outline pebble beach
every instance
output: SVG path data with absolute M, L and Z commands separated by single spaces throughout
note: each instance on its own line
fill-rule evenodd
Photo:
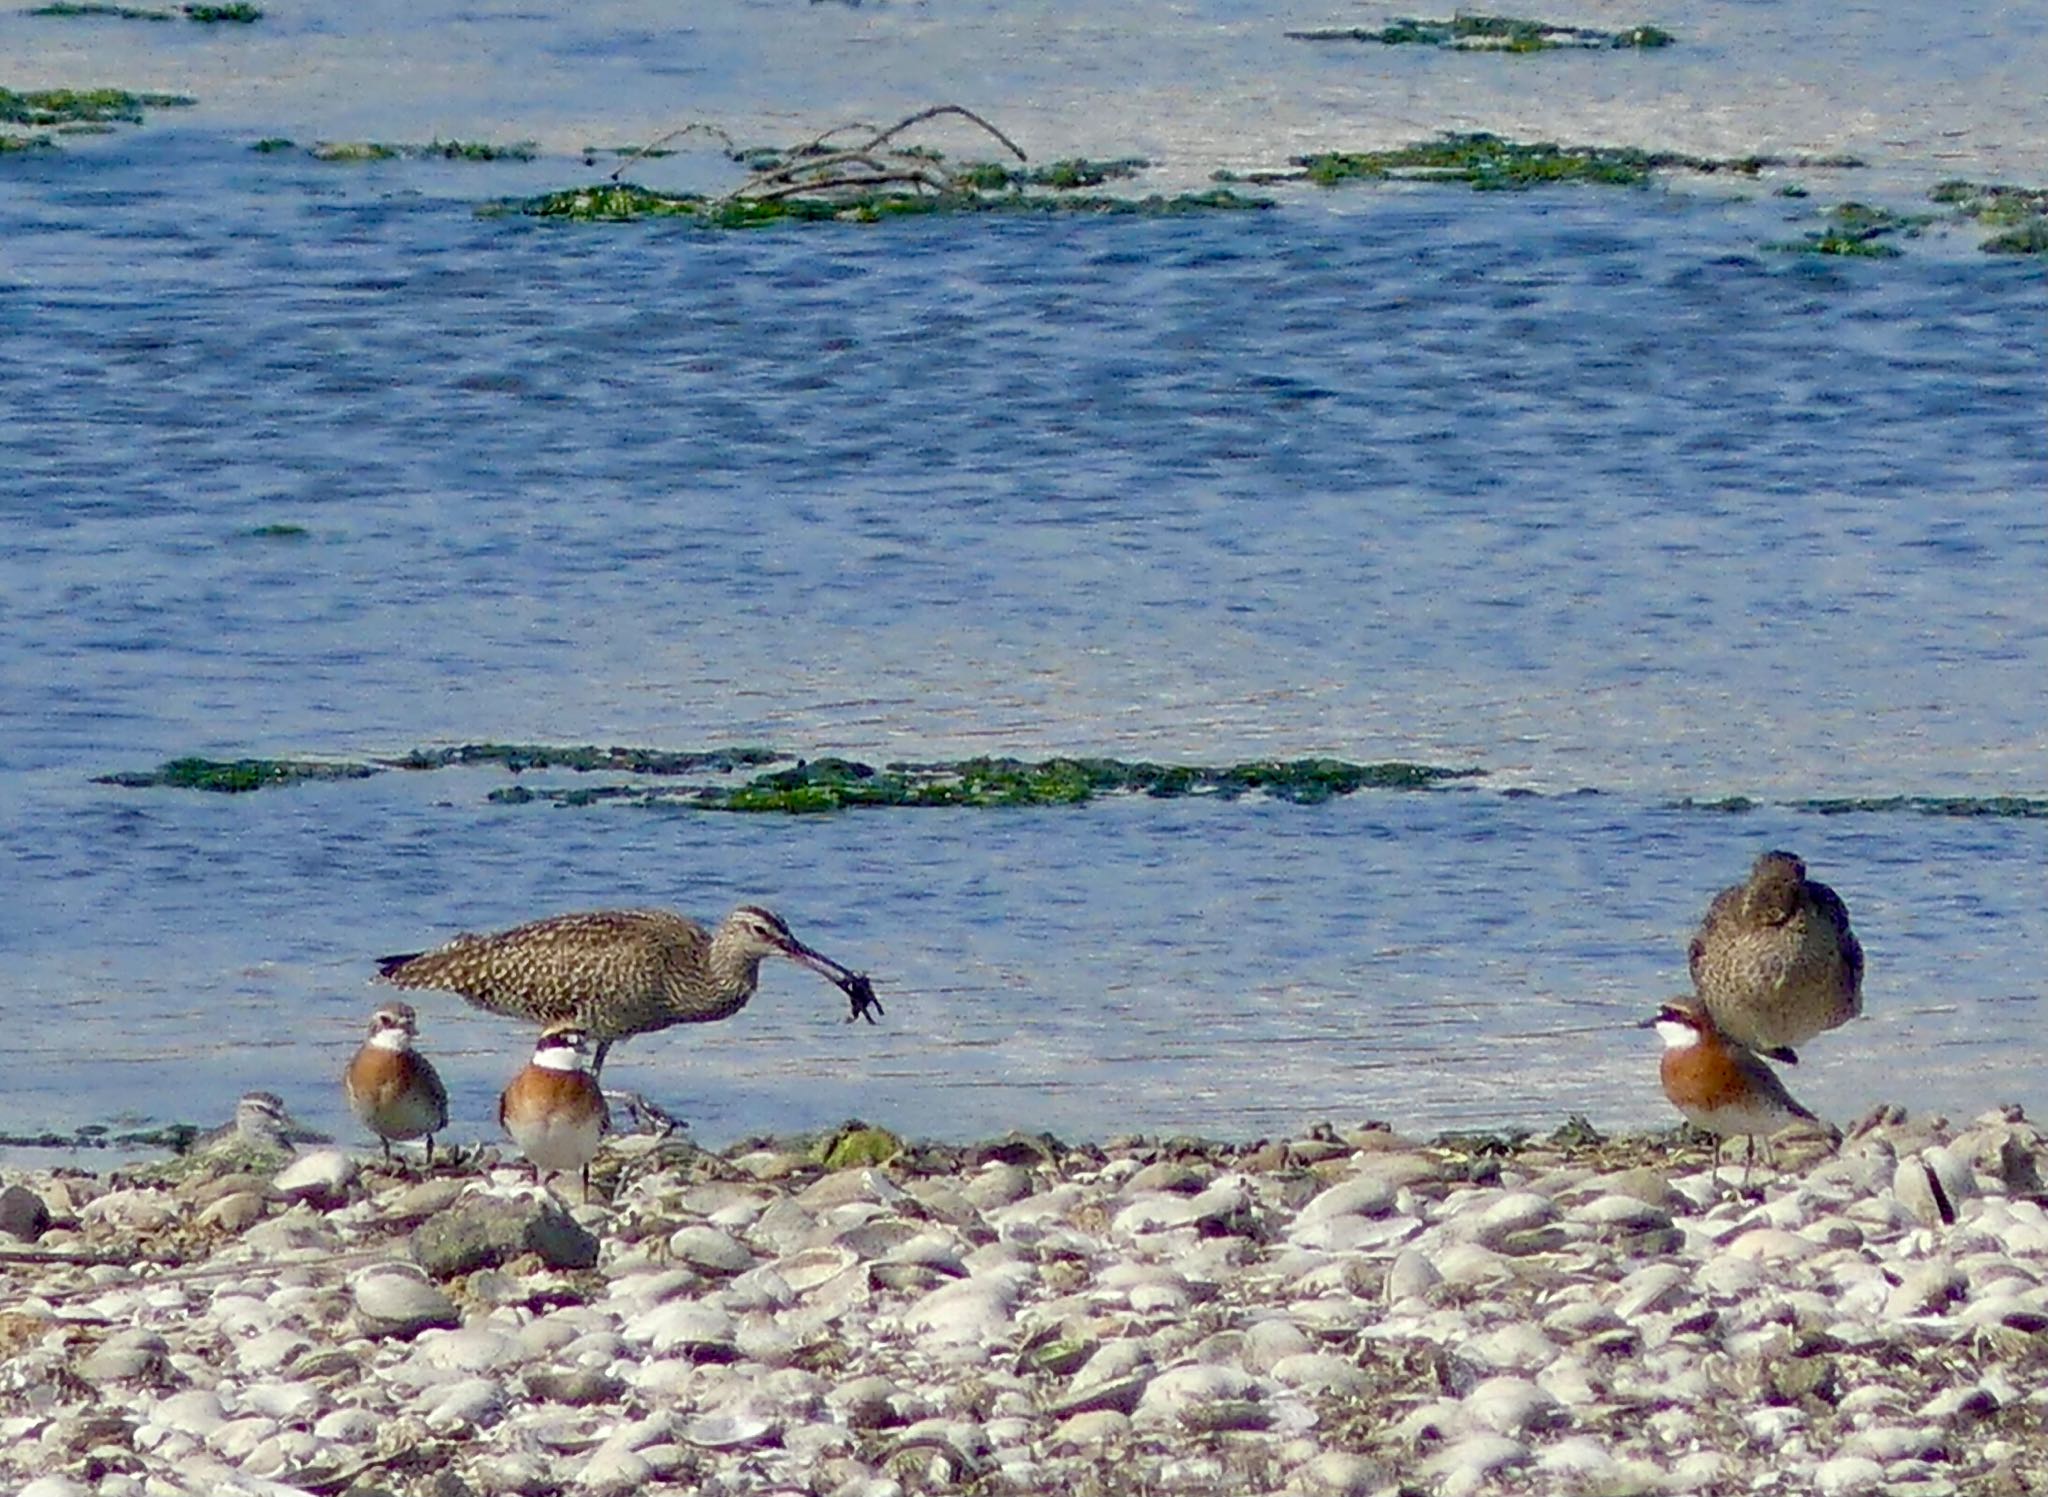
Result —
M 139 1170 L 9 1172 L 0 1194 L 0 1478 L 24 1497 L 209 1493 L 528 1497 L 551 1493 L 1218 1493 L 2030 1492 L 2048 1480 L 2039 1371 L 2048 1337 L 2048 1237 L 2040 1130 L 2010 1106 L 1961 1121 L 1880 1108 L 1833 1141 L 1788 1133 L 1752 1172 L 1682 1136 L 1413 1139 L 1380 1125 L 1332 1126 L 1253 1146 L 1146 1137 L 1073 1147 L 1042 1136 L 903 1148 L 879 1129 L 843 1134 L 827 1169 L 816 1146 L 755 1140 L 713 1155 L 674 1138 L 629 1135 L 606 1145 L 589 1202 L 572 1178 L 538 1190 L 525 1168 L 485 1147 L 422 1169 L 335 1147 L 264 1161 L 228 1149 Z

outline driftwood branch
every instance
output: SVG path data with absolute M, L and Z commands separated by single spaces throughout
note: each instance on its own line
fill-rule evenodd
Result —
M 720 206 L 743 201 L 770 201 L 805 194 L 905 184 L 941 194 L 957 186 L 955 178 L 935 163 L 926 163 L 916 152 L 894 147 L 884 149 L 892 139 L 915 125 L 943 115 L 956 115 L 978 125 L 1022 161 L 1030 158 L 1008 135 L 974 112 L 959 105 L 943 104 L 923 109 L 881 130 L 866 124 L 842 124 L 789 151 L 717 201 Z M 857 145 L 829 144 L 853 131 L 869 131 L 868 137 Z
M 958 105 L 944 104 L 931 107 L 907 117 L 874 137 L 868 144 L 869 149 L 878 146 L 910 126 L 943 114 L 955 114 L 965 118 L 980 126 L 1014 154 L 1021 161 L 1028 161 L 1028 155 L 999 129 L 972 111 Z
M 669 142 L 690 134 L 699 132 L 714 136 L 722 142 L 729 154 L 737 151 L 737 147 L 731 136 L 719 126 L 701 122 L 691 122 L 671 130 L 639 147 L 621 162 L 610 175 L 610 180 L 616 183 L 628 168 Z

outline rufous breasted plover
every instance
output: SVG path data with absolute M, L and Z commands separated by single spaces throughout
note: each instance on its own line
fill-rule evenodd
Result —
M 426 1164 L 433 1165 L 434 1134 L 445 1128 L 448 1119 L 447 1092 L 434 1067 L 416 1050 L 417 1016 L 411 1005 L 396 1001 L 380 1006 L 372 1016 L 368 1038 L 350 1061 L 343 1078 L 345 1094 L 356 1117 L 379 1137 L 386 1160 L 392 1158 L 391 1142 L 425 1137 Z
M 541 1036 L 533 1056 L 502 1093 L 498 1120 L 534 1167 L 536 1184 L 545 1172 L 579 1171 L 586 1201 L 589 1197 L 589 1166 L 610 1126 L 608 1106 L 590 1067 L 588 1033 L 577 1024 L 551 1025 Z
M 1715 1135 L 1715 1164 L 1718 1169 L 1722 1140 L 1739 1135 L 1748 1139 L 1748 1159 L 1753 1161 L 1757 1138 L 1767 1138 L 1802 1120 L 1824 1129 L 1828 1126 L 1790 1095 L 1766 1063 L 1751 1050 L 1720 1033 L 1703 1004 L 1683 996 L 1664 1002 L 1656 1015 L 1643 1021 L 1644 1027 L 1654 1027 L 1666 1047 L 1660 1060 L 1660 1080 L 1667 1099 L 1694 1125 Z
M 1724 889 L 1714 898 L 1689 948 L 1689 966 L 1696 992 L 1723 1036 L 1775 1060 L 1797 1062 L 1792 1047 L 1861 1014 L 1864 955 L 1842 900 L 1828 885 L 1807 879 L 1805 863 L 1787 851 L 1768 851 L 1758 857 L 1746 882 Z

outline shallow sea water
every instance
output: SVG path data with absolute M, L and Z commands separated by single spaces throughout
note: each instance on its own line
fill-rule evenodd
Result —
M 0 914 L 0 1014 L 11 1034 L 0 1133 L 126 1119 L 216 1121 L 246 1087 L 273 1086 L 303 1118 L 352 1137 L 334 1080 L 367 1014 L 372 956 L 591 904 L 775 905 L 820 949 L 874 973 L 887 1018 L 848 1029 L 835 991 L 783 965 L 737 1020 L 626 1042 L 609 1074 L 673 1106 L 706 1142 L 863 1116 L 921 1136 L 1183 1130 L 1236 1138 L 1373 1115 L 1414 1127 L 1659 1123 L 1652 1038 L 1627 1026 L 1684 981 L 1683 944 L 1709 897 L 1766 846 L 1791 846 L 1846 897 L 1870 956 L 1867 1019 L 1809 1046 L 1793 1090 L 1842 1120 L 1883 1099 L 1953 1110 L 2044 1098 L 2034 1050 L 2048 933 L 2042 820 L 1799 810 L 1809 797 L 2048 794 L 2048 370 L 2041 272 L 1935 231 L 1886 264 L 1811 261 L 1762 251 L 1841 197 L 1914 194 L 1950 174 L 2048 182 L 2041 90 L 2007 87 L 2048 40 L 2018 9 L 1945 7 L 1941 46 L 1911 45 L 1932 7 L 1592 6 L 1548 19 L 1678 30 L 1670 56 L 1495 59 L 1285 43 L 1280 30 L 1339 19 L 1312 9 L 757 5 L 703 7 L 686 28 L 644 6 L 539 12 L 367 6 L 214 30 L 0 18 L 0 87 L 104 83 L 186 90 L 203 103 L 56 153 L 0 159 L 1 832 L 17 873 Z M 333 166 L 247 151 L 257 136 L 535 139 L 557 153 L 672 126 L 679 96 L 744 138 L 779 138 L 954 96 L 994 117 L 1038 155 L 1152 153 L 1165 185 L 1319 146 L 1369 147 L 1458 127 L 1710 151 L 1857 151 L 1868 169 L 1630 191 L 1287 190 L 1271 213 L 1194 219 L 915 223 L 713 237 L 671 224 L 582 229 L 474 214 L 477 203 L 599 176 L 562 153 L 529 164 Z M 503 775 L 450 770 L 228 798 L 91 784 L 183 753 L 370 756 L 482 740 L 696 747 L 746 742 L 871 759 L 1090 752 L 1207 763 L 1311 753 L 1485 767 L 1484 780 L 1324 804 L 1116 801 L 1077 809 L 777 818 L 489 803 Z M 423 994 L 425 1033 L 474 1138 L 525 1044 L 517 1027 Z M 702 152 L 646 166 L 658 186 L 718 170 Z M 1759 803 L 1742 815 L 1679 806 L 1733 794 Z

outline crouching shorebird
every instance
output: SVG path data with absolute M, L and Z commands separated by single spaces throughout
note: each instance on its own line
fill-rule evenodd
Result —
M 663 910 L 613 910 L 555 916 L 492 935 L 462 934 L 432 951 L 381 957 L 377 979 L 404 989 L 449 989 L 479 1008 L 548 1025 L 573 1023 L 596 1043 L 590 1071 L 600 1073 L 609 1049 L 617 1040 L 682 1024 L 723 1020 L 743 1008 L 756 991 L 761 961 L 779 954 L 824 975 L 845 992 L 852 1008 L 848 1021 L 883 1013 L 869 980 L 802 944 L 778 916 L 758 906 L 742 905 L 710 932 L 697 921 Z
M 1691 997 L 1666 1000 L 1657 1014 L 1641 1022 L 1644 1027 L 1653 1027 L 1666 1046 L 1660 1062 L 1660 1080 L 1667 1099 L 1694 1125 L 1715 1135 L 1715 1166 L 1718 1170 L 1722 1141 L 1740 1135 L 1748 1139 L 1745 1179 L 1758 1141 L 1803 1121 L 1827 1132 L 1834 1131 L 1788 1093 L 1777 1077 L 1758 1055 L 1719 1032 L 1706 1008 Z
M 380 1006 L 373 1015 L 368 1039 L 353 1057 L 343 1076 L 344 1091 L 353 1113 L 380 1139 L 385 1159 L 392 1159 L 391 1142 L 424 1137 L 426 1161 L 431 1168 L 434 1152 L 434 1134 L 447 1126 L 447 1091 L 433 1066 L 416 1050 L 417 1017 L 410 1004 L 395 1002 Z
M 1792 1047 L 1861 1014 L 1864 958 L 1842 899 L 1828 885 L 1807 879 L 1805 863 L 1787 851 L 1767 851 L 1757 859 L 1747 881 L 1717 893 L 1689 947 L 1689 967 L 1698 996 L 1720 1031 L 1735 1042 L 1779 1061 L 1797 1062 Z
M 608 1107 L 589 1066 L 587 1033 L 573 1023 L 551 1025 L 542 1035 L 531 1059 L 501 1094 L 498 1120 L 534 1167 L 536 1185 L 544 1172 L 580 1171 L 585 1201 L 590 1195 L 589 1166 L 610 1126 Z
M 234 1117 L 228 1123 L 195 1135 L 183 1152 L 195 1154 L 238 1148 L 288 1156 L 301 1144 L 324 1144 L 333 1141 L 325 1134 L 309 1128 L 293 1118 L 279 1094 L 264 1089 L 245 1093 L 238 1101 Z

